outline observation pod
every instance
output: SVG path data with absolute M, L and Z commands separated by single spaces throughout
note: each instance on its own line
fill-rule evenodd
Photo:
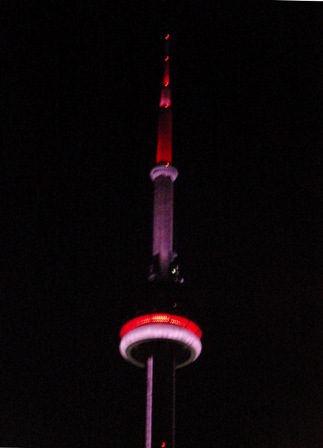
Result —
M 196 323 L 184 317 L 166 313 L 155 313 L 138 316 L 130 320 L 123 325 L 120 332 L 121 339 L 119 349 L 123 358 L 137 367 L 146 368 L 147 387 L 146 392 L 146 435 L 145 448 L 175 448 L 175 409 L 176 387 L 176 369 L 186 366 L 193 362 L 199 357 L 202 347 L 201 341 L 202 331 Z
M 122 328 L 120 332 L 121 339 L 120 346 L 120 352 L 124 359 L 139 367 L 145 367 L 146 361 L 156 350 L 156 343 L 162 342 L 172 348 L 176 368 L 181 368 L 191 363 L 197 359 L 201 352 L 202 347 L 201 340 L 202 332 L 199 326 L 189 319 L 180 316 L 162 313 L 155 313 L 137 317 L 127 322 Z

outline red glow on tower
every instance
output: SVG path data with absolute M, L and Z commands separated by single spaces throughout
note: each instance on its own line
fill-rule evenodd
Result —
M 167 86 L 170 82 L 169 67 L 169 59 L 167 59 L 167 61 L 165 60 L 164 74 L 163 79 L 163 86 L 166 86 L 167 83 Z M 163 90 L 162 93 L 163 95 Z
M 164 162 L 167 163 L 172 163 L 172 129 L 171 94 L 170 81 L 169 58 L 168 49 L 169 33 L 165 37 L 166 44 L 165 48 L 164 67 L 164 71 L 160 101 L 160 107 L 158 125 L 157 154 L 156 152 L 156 163 Z
M 202 332 L 199 326 L 192 321 L 186 318 L 181 316 L 164 313 L 154 313 L 140 316 L 130 320 L 121 328 L 120 335 L 121 338 L 134 329 L 142 326 L 154 324 L 168 324 L 173 326 L 178 327 L 184 328 L 194 334 L 199 338 L 203 337 L 202 336 Z

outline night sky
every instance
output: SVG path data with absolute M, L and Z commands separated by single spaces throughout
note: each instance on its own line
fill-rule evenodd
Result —
M 144 448 L 145 373 L 124 362 L 118 351 L 120 326 L 141 308 L 146 299 L 146 279 L 151 257 L 152 219 L 152 184 L 149 178 L 156 147 L 158 104 L 162 77 L 163 35 L 171 33 L 171 77 L 173 97 L 174 163 L 180 174 L 175 184 L 175 240 L 185 281 L 181 293 L 184 311 L 203 328 L 203 354 L 194 364 L 177 372 L 177 448 L 322 448 L 323 442 L 321 323 L 322 270 L 321 265 L 322 159 L 323 41 L 322 36 L 323 8 L 320 2 L 258 2 L 253 6 L 243 2 L 191 1 L 166 2 L 120 1 L 112 3 L 97 1 L 0 3 L 2 162 L 1 188 L 2 194 L 1 342 L 0 446 Z

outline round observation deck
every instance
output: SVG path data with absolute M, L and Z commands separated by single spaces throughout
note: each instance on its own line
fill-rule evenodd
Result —
M 176 168 L 174 166 L 167 162 L 161 162 L 154 167 L 153 167 L 151 171 L 150 172 L 150 177 L 153 182 L 154 180 L 160 176 L 169 177 L 171 178 L 172 182 L 174 182 L 178 176 L 178 172 Z
M 181 368 L 191 363 L 197 359 L 201 352 L 202 348 L 201 340 L 202 332 L 199 326 L 192 321 L 184 317 L 165 313 L 155 313 L 140 316 L 133 319 L 124 324 L 120 332 L 121 341 L 119 346 L 120 352 L 124 359 L 139 367 L 145 367 L 145 363 L 148 356 L 156 350 L 160 350 L 161 345 L 166 345 L 171 346 L 174 351 L 176 362 L 176 368 Z

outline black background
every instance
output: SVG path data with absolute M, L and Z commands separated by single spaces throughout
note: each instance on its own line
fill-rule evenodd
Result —
M 1 2 L 1 86 L 3 175 L 1 179 L 3 204 L 1 307 L 1 394 L 0 445 L 36 447 L 73 446 L 144 447 L 145 373 L 127 364 L 118 353 L 119 328 L 133 314 L 142 298 L 151 251 L 152 187 L 148 172 L 153 165 L 156 144 L 158 101 L 162 75 L 163 35 L 171 32 L 171 79 L 173 91 L 174 164 L 181 173 L 175 185 L 176 246 L 181 257 L 185 283 L 186 311 L 203 327 L 203 353 L 196 363 L 178 372 L 177 401 L 177 447 L 318 448 L 322 446 L 322 409 L 320 405 L 320 344 L 321 240 L 322 94 L 322 7 L 320 3 L 274 2 L 247 5 L 243 2 L 116 2 L 109 5 L 102 1 L 25 3 Z

